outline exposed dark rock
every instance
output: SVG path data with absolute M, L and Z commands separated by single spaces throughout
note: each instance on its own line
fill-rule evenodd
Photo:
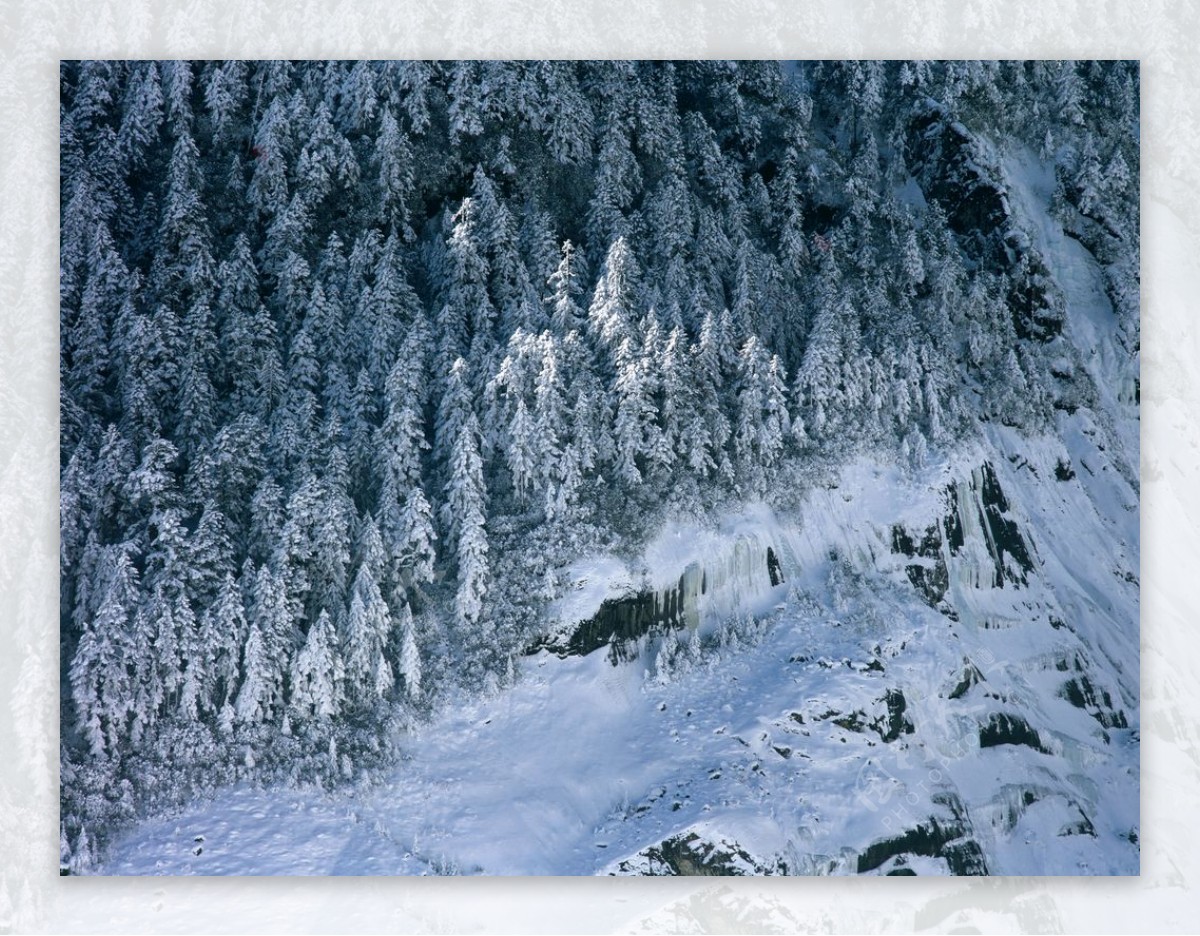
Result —
M 915 109 L 906 140 L 908 163 L 927 200 L 938 203 L 968 258 L 986 269 L 1005 276 L 1009 285 L 1007 301 L 1018 337 L 1049 341 L 1061 333 L 1065 317 L 1064 304 L 1040 255 L 1014 223 L 999 169 L 991 164 L 980 143 L 940 105 L 929 99 Z
M 964 668 L 958 681 L 948 695 L 949 700 L 961 698 L 976 684 L 986 681 L 979 669 L 969 660 L 964 660 Z
M 931 607 L 939 608 L 948 589 L 949 581 L 948 573 L 941 549 L 941 533 L 936 525 L 928 527 L 917 544 L 907 530 L 898 525 L 892 528 L 893 551 L 911 558 L 928 561 L 910 563 L 905 568 L 906 574 L 916 590 Z
M 1065 824 L 1058 832 L 1058 836 L 1085 835 L 1095 838 L 1096 832 L 1093 824 L 1090 819 L 1082 809 L 1076 803 L 1074 805 L 1079 814 L 1079 819 L 1073 822 Z
M 996 569 L 995 582 L 1002 587 L 1005 581 L 1018 585 L 1027 585 L 1027 575 L 1035 569 L 1030 551 L 1016 522 L 1009 515 L 1010 506 L 991 463 L 985 461 L 980 470 L 978 491 L 981 505 L 980 519 Z M 959 513 L 962 507 L 957 486 L 953 481 L 947 488 L 947 512 L 944 523 L 946 543 L 952 556 L 960 554 L 965 542 L 963 521 Z M 893 544 L 901 542 L 893 532 Z M 931 576 L 923 575 L 922 580 L 928 583 Z M 918 555 L 925 555 L 927 551 L 917 551 Z M 935 585 L 939 581 L 935 576 L 932 581 Z M 931 538 L 927 532 L 926 541 Z
M 959 237 L 964 249 L 972 259 L 998 264 L 1003 257 L 1002 243 L 996 243 L 996 234 L 1009 228 L 1010 212 L 1006 194 L 997 180 L 998 173 L 984 173 L 985 161 L 975 141 L 961 124 L 951 120 L 944 108 L 930 99 L 917 108 L 908 130 L 907 147 L 908 164 L 913 171 L 927 200 L 935 201 L 946 214 L 950 227 Z
M 783 583 L 785 579 L 783 575 L 782 568 L 778 558 L 772 547 L 768 547 L 766 557 L 767 568 L 771 584 L 773 587 Z
M 1072 670 L 1076 672 L 1083 672 L 1085 669 L 1085 661 L 1079 653 L 1074 653 L 1069 658 L 1066 656 L 1058 656 L 1054 662 L 1055 669 L 1060 672 L 1067 672 Z
M 707 572 L 694 562 L 681 575 L 677 585 L 664 591 L 644 590 L 605 600 L 592 618 L 579 623 L 568 636 L 557 634 L 542 638 L 528 647 L 526 653 L 531 655 L 545 649 L 561 657 L 587 655 L 603 647 L 610 647 L 610 659 L 614 665 L 635 655 L 640 639 L 697 623 L 696 597 L 707 592 Z M 765 557 L 765 567 L 771 585 L 776 586 L 785 582 L 781 561 L 773 548 L 767 547 Z
M 895 856 L 916 855 L 945 859 L 951 873 L 957 875 L 987 875 L 987 867 L 980 847 L 972 838 L 963 838 L 966 830 L 960 821 L 947 822 L 931 816 L 928 821 L 921 823 L 899 835 L 875 842 L 858 856 L 857 871 L 861 874 L 874 870 Z
M 1123 711 L 1114 709 L 1110 694 L 1105 690 L 1096 688 L 1084 673 L 1067 681 L 1060 689 L 1059 695 L 1078 708 L 1084 710 L 1106 728 L 1125 728 L 1129 725 Z
M 939 561 L 932 567 L 912 564 L 905 568 L 910 581 L 931 607 L 938 608 L 945 596 L 948 586 L 948 577 L 944 562 Z
M 645 869 L 635 859 L 620 862 L 619 870 L 624 873 L 641 873 L 653 876 L 732 876 L 788 874 L 787 866 L 781 861 L 767 862 L 753 857 L 736 843 L 722 840 L 717 842 L 707 841 L 692 831 L 669 838 L 657 845 L 645 849 L 637 856 L 648 860 Z
M 1026 470 L 1036 478 L 1040 476 L 1033 464 L 1024 457 L 1016 454 L 1010 454 L 1008 457 L 1009 462 L 1014 465 L 1019 469 Z
M 899 689 L 888 690 L 883 700 L 888 708 L 887 716 L 878 718 L 870 726 L 878 733 L 883 741 L 889 743 L 895 741 L 903 734 L 910 734 L 914 733 L 914 727 L 910 719 L 905 715 L 907 703 L 903 694 Z
M 911 537 L 906 530 L 901 526 L 897 525 L 892 528 L 892 547 L 894 552 L 911 557 L 915 555 L 915 546 Z
M 965 544 L 965 537 L 962 522 L 958 512 L 957 484 L 951 481 L 947 489 L 947 512 L 944 523 L 946 542 L 951 554 L 956 556 Z
M 1069 481 L 1076 477 L 1074 470 L 1069 460 L 1065 461 L 1059 459 L 1056 464 L 1055 473 L 1057 480 L 1062 481 Z
M 984 748 L 1009 744 L 1026 746 L 1043 753 L 1049 753 L 1042 743 L 1038 732 L 1030 726 L 1023 716 L 1005 713 L 994 713 L 980 728 L 980 747 Z
M 1020 785 L 1005 785 L 1001 799 L 1004 810 L 1004 828 L 1010 831 L 1015 827 L 1028 808 L 1042 798 L 1041 792 L 1033 788 Z
M 876 732 L 884 743 L 890 743 L 900 738 L 901 734 L 910 734 L 914 732 L 914 727 L 911 721 L 905 714 L 907 703 L 901 690 L 892 689 L 887 691 L 885 696 L 875 701 L 886 704 L 887 712 L 869 721 L 866 712 L 860 709 L 852 711 L 844 715 L 834 710 L 830 710 L 816 720 L 832 719 L 832 723 L 845 730 L 860 733 L 870 730 Z M 797 715 L 793 712 L 792 719 L 798 719 Z
M 587 655 L 605 646 L 610 647 L 610 656 L 614 665 L 629 657 L 641 638 L 680 628 L 694 619 L 694 578 L 702 573 L 694 563 L 681 576 L 677 585 L 665 591 L 643 591 L 605 600 L 593 617 L 578 624 L 568 637 L 554 636 L 543 638 L 528 648 L 527 653 L 533 654 L 545 649 L 561 657 Z
M 983 517 L 988 534 L 992 553 L 997 565 L 997 581 L 1002 583 L 1005 578 L 1016 584 L 1027 584 L 1026 574 L 1033 572 L 1033 564 L 1026 545 L 1017 525 L 1008 515 L 1009 505 L 990 462 L 985 462 L 981 470 L 981 485 L 980 494 L 983 507 Z M 1003 560 L 1005 556 L 1011 557 L 1020 571 L 1014 569 Z
M 1018 338 L 1050 341 L 1061 333 L 1065 319 L 1065 311 L 1062 303 L 1054 289 L 1053 278 L 1037 251 L 1030 247 L 1024 249 L 1014 246 L 1013 252 L 1014 260 L 1009 271 L 1010 286 L 1007 298 Z
M 965 839 L 948 843 L 940 855 L 946 860 L 952 874 L 960 876 L 980 876 L 988 874 L 986 863 L 981 847 L 975 839 Z

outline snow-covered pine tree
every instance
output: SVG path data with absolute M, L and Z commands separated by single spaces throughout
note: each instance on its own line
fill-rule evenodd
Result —
M 350 193 L 358 181 L 360 170 L 353 148 L 335 126 L 328 106 L 322 101 L 315 108 L 295 170 L 297 191 L 301 195 L 308 210 L 313 211 L 326 199 L 339 190 Z
M 518 399 L 508 431 L 508 437 L 505 449 L 505 457 L 512 479 L 513 488 L 519 502 L 526 502 L 537 474 L 538 462 L 536 428 L 523 399 Z
M 212 704 L 219 709 L 233 700 L 239 686 L 241 654 L 247 640 L 247 620 L 241 584 L 231 572 L 225 575 L 214 603 L 205 611 L 203 620 L 204 642 L 211 655 L 209 674 L 212 686 Z
M 103 595 L 94 618 L 88 619 L 70 664 L 69 678 L 77 725 L 86 738 L 92 757 L 97 758 L 119 751 L 126 717 L 134 704 L 134 689 L 130 682 L 130 665 L 135 662 L 128 657 L 133 643 L 130 631 L 133 613 L 138 601 L 138 575 L 128 545 L 106 550 L 96 574 L 103 587 Z
M 433 521 L 433 511 L 420 486 L 414 486 L 410 490 L 405 502 L 402 520 L 402 533 L 401 545 L 396 555 L 400 568 L 398 579 L 404 588 L 412 588 L 418 592 L 435 581 L 437 553 L 434 544 L 438 540 Z
M 617 237 L 610 246 L 599 276 L 588 311 L 588 321 L 593 341 L 607 355 L 606 359 L 614 371 L 617 365 L 616 356 L 622 342 L 633 339 L 633 326 L 637 310 L 637 285 L 639 269 L 625 237 Z
M 292 667 L 292 686 L 291 703 L 302 719 L 314 718 L 323 720 L 338 715 L 343 701 L 343 675 L 341 657 L 335 632 L 328 612 L 322 610 L 309 630 L 304 644 L 297 655 Z
M 561 455 L 562 444 L 568 433 L 566 406 L 566 389 L 563 381 L 560 362 L 562 357 L 557 339 L 550 332 L 544 332 L 540 340 L 541 362 L 534 388 L 534 412 L 537 473 L 544 487 L 557 477 L 561 477 L 558 461 Z
M 723 345 L 727 339 L 712 311 L 708 310 L 704 315 L 698 342 L 692 347 L 694 384 L 697 398 L 696 415 L 689 428 L 689 453 L 688 462 L 694 472 L 705 478 L 715 473 L 727 478 L 730 472 L 727 446 L 732 435 L 732 428 L 724 407 L 722 390 L 733 373 L 725 371 L 722 362 L 726 355 Z
M 245 102 L 248 91 L 247 80 L 247 63 L 240 60 L 232 60 L 216 64 L 212 67 L 204 84 L 204 98 L 212 124 L 215 139 L 222 142 L 232 137 L 236 120 Z
M 406 135 L 400 128 L 390 108 L 384 110 L 380 123 L 380 131 L 375 145 L 374 162 L 378 178 L 379 196 L 379 218 L 384 224 L 407 240 L 413 237 L 410 221 L 410 210 L 409 203 L 413 195 L 414 184 L 413 173 L 413 154 Z
M 343 641 L 347 697 L 355 703 L 364 703 L 383 697 L 391 688 L 394 682 L 393 670 L 387 656 L 389 635 L 392 628 L 392 618 L 380 586 L 384 576 L 386 563 L 383 544 L 377 526 L 369 516 L 364 523 L 360 539 L 359 564 L 352 588 L 349 611 L 346 616 Z
M 239 691 L 236 707 L 240 720 L 252 723 L 273 720 L 280 712 L 285 696 L 286 676 L 290 668 L 298 637 L 282 578 L 265 565 L 257 570 L 249 633 L 243 655 L 242 687 Z
M 443 302 L 437 317 L 438 328 L 442 335 L 442 355 L 452 362 L 458 356 L 470 354 L 473 360 L 477 360 L 491 350 L 495 338 L 492 329 L 496 314 L 487 286 L 491 271 L 485 254 L 474 199 L 466 197 L 450 220 L 453 226 L 446 244 L 447 275 Z
M 268 659 L 264 639 L 256 621 L 250 624 L 243 654 L 242 677 L 236 700 L 236 717 L 241 724 L 256 725 L 271 719 L 277 699 L 276 692 L 277 684 L 272 665 Z
M 401 356 L 391 370 L 385 390 L 385 419 L 378 431 L 375 446 L 378 462 L 374 477 L 382 479 L 379 503 L 379 511 L 385 540 L 394 549 L 403 541 L 403 506 L 410 490 L 421 482 L 423 453 L 431 448 L 425 435 L 424 421 L 420 412 L 420 398 L 417 383 L 421 376 L 414 366 L 421 359 Z M 406 349 L 412 350 L 406 341 Z
M 648 454 L 649 429 L 656 415 L 643 360 L 629 337 L 623 340 L 616 353 L 617 373 L 614 389 L 617 400 L 617 412 L 613 432 L 616 454 L 616 475 L 627 485 L 636 486 L 643 482 L 642 463 Z
M 483 602 L 490 585 L 489 547 L 485 529 L 486 517 L 486 493 L 479 450 L 479 429 L 477 419 L 471 414 L 460 430 L 454 448 L 450 479 L 446 487 L 446 509 L 451 519 L 449 543 L 456 558 L 458 586 L 455 601 L 455 614 L 465 640 L 471 645 L 486 645 L 490 628 L 484 616 Z
M 580 304 L 583 293 L 586 274 L 583 258 L 570 240 L 565 240 L 561 248 L 561 260 L 548 282 L 551 293 L 546 300 L 551 309 L 551 322 L 556 334 L 564 336 L 573 330 L 582 329 L 587 314 Z
M 620 96 L 607 101 L 606 115 L 600 135 L 600 148 L 596 165 L 597 170 L 593 193 L 587 209 L 588 236 L 592 244 L 607 244 L 622 240 L 627 228 L 625 213 L 642 187 L 642 172 L 638 161 L 631 148 L 627 118 L 622 112 Z
M 420 654 L 416 638 L 415 624 L 410 606 L 405 602 L 400 613 L 398 627 L 400 638 L 399 672 L 408 698 L 414 702 L 420 700 L 422 673 Z
M 543 61 L 537 63 L 538 79 L 543 88 L 541 96 L 543 134 L 551 157 L 560 164 L 579 166 L 591 161 L 594 131 L 594 116 L 592 103 L 581 90 L 578 77 L 579 63 L 564 61 Z
M 442 385 L 442 393 L 438 400 L 435 424 L 435 453 L 443 478 L 448 479 L 452 476 L 456 445 L 464 428 L 471 420 L 478 427 L 467 363 L 461 356 L 452 363 Z M 452 530 L 456 523 L 450 508 L 443 503 L 441 519 L 444 530 Z

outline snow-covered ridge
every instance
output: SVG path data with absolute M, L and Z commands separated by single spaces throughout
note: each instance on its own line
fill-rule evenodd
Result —
M 353 805 L 356 822 L 338 822 L 347 806 L 241 791 L 161 827 L 147 826 L 119 845 L 106 871 L 186 871 L 288 870 L 270 857 L 298 809 L 309 815 L 292 837 L 307 873 L 426 873 L 444 870 L 491 873 L 1136 873 L 1138 804 L 1127 792 L 1137 776 L 1137 674 L 1124 667 L 1137 586 L 1108 567 L 1106 489 L 1084 470 L 1064 480 L 1054 471 L 1062 460 L 1086 457 L 1107 482 L 1102 452 L 1067 451 L 1057 439 L 1028 440 L 999 429 L 980 444 L 913 477 L 867 458 L 845 468 L 834 487 L 812 490 L 792 517 L 749 507 L 708 531 L 668 528 L 645 551 L 638 574 L 613 559 L 578 567 L 591 578 L 558 608 L 570 618 L 635 585 L 669 587 L 673 577 L 700 561 L 728 573 L 722 588 L 705 592 L 742 612 L 757 607 L 764 626 L 756 645 L 707 655 L 663 682 L 645 678 L 649 658 L 612 665 L 604 652 L 562 659 L 544 653 L 527 659 L 517 687 L 444 714 L 402 742 L 406 758 L 386 792 Z M 983 510 L 984 465 L 989 465 L 1034 565 L 1021 582 L 998 576 L 985 521 L 966 521 Z M 941 531 L 937 553 L 948 566 L 940 609 L 912 582 L 909 566 L 931 567 L 920 543 L 931 526 Z M 753 559 L 768 544 L 781 550 L 787 582 L 772 588 L 765 562 Z M 897 527 L 911 537 L 915 556 L 895 549 Z M 961 543 L 946 534 L 950 513 L 962 517 Z
M 549 634 L 532 646 L 531 653 L 545 647 L 561 654 L 586 655 L 606 646 L 614 663 L 628 656 L 634 644 L 647 636 L 683 628 L 708 633 L 732 616 L 763 614 L 786 594 L 786 583 L 799 575 L 796 530 L 782 523 L 767 506 L 758 502 L 726 516 L 710 527 L 672 523 L 653 539 L 635 562 L 628 564 L 611 555 L 598 555 L 575 563 L 567 571 L 565 592 L 551 605 Z
M 664 594 L 682 586 L 687 623 L 694 626 L 707 619 L 742 612 L 762 611 L 769 607 L 778 586 L 794 578 L 799 570 L 797 533 L 795 527 L 786 525 L 766 504 L 757 503 L 725 516 L 715 525 L 707 528 L 688 524 L 671 524 L 649 543 L 633 569 L 612 556 L 594 557 L 574 564 L 567 572 L 568 591 L 552 605 L 551 617 L 565 627 L 593 616 L 604 601 L 647 592 Z

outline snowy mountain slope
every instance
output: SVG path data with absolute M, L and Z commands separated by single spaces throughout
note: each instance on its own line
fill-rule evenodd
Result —
M 572 587 L 551 611 L 564 626 L 595 613 L 603 600 L 641 586 L 664 589 L 696 563 L 705 571 L 700 648 L 681 630 L 675 649 L 661 649 L 662 634 L 641 641 L 639 657 L 614 665 L 603 650 L 562 659 L 544 650 L 526 660 L 518 686 L 441 715 L 400 741 L 404 759 L 381 790 L 335 794 L 237 789 L 165 821 L 146 823 L 115 844 L 104 873 L 486 873 L 490 874 L 841 873 L 1135 874 L 1138 868 L 1138 671 L 1138 494 L 1127 478 L 1136 460 L 1136 409 L 1121 401 L 1114 331 L 1095 260 L 1048 216 L 1046 182 L 1016 166 L 1009 177 L 1019 217 L 1030 225 L 1067 304 L 1064 342 L 1094 352 L 1084 362 L 1101 392 L 1099 407 L 1059 413 L 1056 434 L 1032 439 L 995 425 L 979 441 L 914 475 L 865 457 L 844 468 L 835 485 L 810 491 L 792 517 L 755 505 L 705 530 L 672 527 L 648 545 L 638 570 L 610 558 L 575 567 Z M 765 555 L 769 545 L 782 557 L 783 584 L 773 586 Z
M 236 791 L 166 822 L 148 824 L 116 845 L 106 873 L 664 873 L 699 870 L 766 873 L 880 873 L 905 868 L 920 873 L 1137 873 L 1137 674 L 1124 671 L 1138 591 L 1107 559 L 1108 517 L 1097 511 L 1085 480 L 1054 478 L 1062 447 L 998 434 L 990 451 L 1012 515 L 1037 559 L 1027 587 L 993 586 L 982 529 L 967 530 L 961 560 L 947 551 L 947 607 L 958 619 L 929 607 L 904 573 L 906 558 L 887 547 L 895 523 L 914 530 L 944 521 L 946 483 L 969 487 L 979 451 L 931 470 L 917 483 L 865 461 L 846 471 L 837 489 L 812 492 L 800 517 L 800 578 L 768 591 L 780 606 L 749 629 L 754 646 L 713 648 L 664 684 L 647 676 L 644 660 L 613 666 L 603 651 L 562 660 L 544 652 L 530 659 L 518 687 L 440 718 L 401 742 L 405 759 L 386 789 L 365 796 Z
M 62 615 L 64 666 L 61 859 L 64 872 L 114 871 L 401 873 L 1128 873 L 1138 867 L 1138 570 L 1137 67 L 1126 63 L 811 63 L 785 71 L 769 63 L 80 63 L 64 65 Z

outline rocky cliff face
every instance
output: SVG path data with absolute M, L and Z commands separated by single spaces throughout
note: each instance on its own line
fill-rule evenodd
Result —
M 1000 430 L 985 447 L 928 473 L 922 483 L 906 482 L 866 461 L 845 471 L 836 487 L 812 492 L 789 535 L 789 579 L 773 587 L 760 549 L 762 595 L 777 601 L 750 649 L 731 656 L 712 644 L 728 671 L 684 669 L 660 691 L 669 707 L 686 704 L 719 734 L 709 740 L 711 772 L 695 777 L 664 764 L 678 791 L 604 826 L 605 833 L 632 842 L 642 833 L 653 840 L 606 867 L 616 874 L 872 873 L 887 874 L 1135 873 L 1138 865 L 1137 734 L 1137 632 L 1136 524 L 1129 523 L 1130 488 L 1122 505 L 1107 503 L 1108 492 L 1061 468 L 1082 458 L 1102 479 L 1116 473 L 1099 450 L 1067 452 L 1055 439 L 1028 440 Z M 719 707 L 704 680 L 733 679 Z M 746 815 L 765 808 L 776 818 L 764 827 Z M 1129 538 L 1112 551 L 1114 528 Z M 640 646 L 653 657 L 653 633 Z M 655 839 L 655 825 L 675 832 Z
M 1042 256 L 1014 216 L 999 166 L 987 145 L 950 117 L 945 108 L 929 99 L 918 108 L 907 137 L 908 159 L 925 197 L 938 205 L 945 213 L 949 227 L 956 234 L 966 256 L 975 263 L 1010 279 L 1006 299 L 1018 337 L 1046 342 L 1062 333 L 1065 314 L 1062 298 Z

